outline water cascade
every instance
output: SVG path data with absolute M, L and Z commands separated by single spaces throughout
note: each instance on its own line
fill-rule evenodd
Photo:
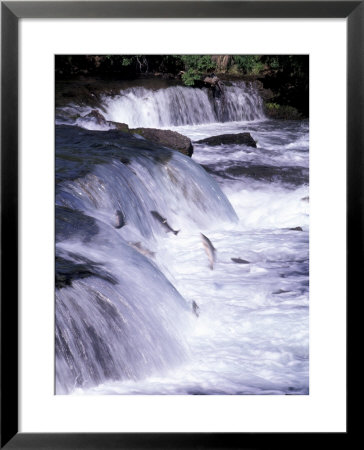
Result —
M 119 95 L 103 95 L 100 106 L 96 109 L 109 121 L 124 123 L 128 124 L 130 128 L 141 127 L 162 128 L 174 126 L 237 121 L 247 121 L 264 119 L 263 102 L 257 90 L 253 85 L 240 82 L 235 82 L 218 89 L 213 93 L 210 89 L 206 88 L 201 89 L 182 86 L 173 86 L 163 89 L 153 90 L 138 86 L 120 90 Z M 106 129 L 110 127 L 101 126 L 91 118 L 85 117 L 92 109 L 86 106 L 69 105 L 58 112 L 57 124 L 68 123 L 70 117 L 74 117 L 81 113 L 75 122 L 79 126 L 99 130 Z
M 107 380 L 134 379 L 147 376 L 184 360 L 187 350 L 184 336 L 191 320 L 191 301 L 182 297 L 161 271 L 153 257 L 159 240 L 165 237 L 164 229 L 150 211 L 156 211 L 174 226 L 186 233 L 188 229 L 203 228 L 212 220 L 233 223 L 238 220 L 235 212 L 216 182 L 197 164 L 184 155 L 161 148 L 152 148 L 132 136 L 121 141 L 117 132 L 108 132 L 109 148 L 99 132 L 81 130 L 77 128 L 59 127 L 57 131 L 58 156 L 66 159 L 73 153 L 93 155 L 95 160 L 86 173 L 81 170 L 74 178 L 65 180 L 60 173 L 56 194 L 57 240 L 58 278 L 56 297 L 57 332 L 56 341 L 57 393 L 69 392 L 72 388 L 93 386 Z M 100 155 L 104 158 L 109 151 L 108 164 L 97 164 Z M 115 221 L 118 213 L 125 223 L 117 225 Z M 134 152 L 138 144 L 140 151 Z
M 207 89 L 197 89 L 179 86 L 153 91 L 141 87 L 131 88 L 123 91 L 116 97 L 104 97 L 106 116 L 108 120 L 126 123 L 133 127 L 164 127 L 191 124 L 197 124 L 249 120 L 264 118 L 262 101 L 255 89 L 243 83 L 225 87 L 215 96 Z

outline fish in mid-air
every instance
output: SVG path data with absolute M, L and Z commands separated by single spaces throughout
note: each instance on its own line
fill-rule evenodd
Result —
M 153 216 L 163 227 L 167 233 L 169 232 L 173 232 L 176 236 L 178 234 L 180 230 L 173 230 L 168 223 L 166 218 L 163 218 L 158 212 L 153 210 L 154 211 L 150 211 Z
M 250 262 L 241 258 L 231 258 L 232 261 L 238 264 L 249 264 Z
M 194 313 L 197 317 L 199 317 L 200 311 L 200 309 L 198 305 L 195 301 L 192 301 L 192 309 Z
M 201 236 L 202 242 L 209 260 L 210 264 L 210 269 L 213 270 L 213 267 L 216 259 L 215 254 L 216 250 L 209 239 L 203 234 L 201 233 L 200 232 Z
M 120 210 L 116 210 L 115 213 L 114 217 L 113 222 L 114 227 L 118 229 L 122 228 L 126 223 L 125 217 L 122 211 Z
M 129 245 L 143 255 L 149 258 L 154 258 L 155 256 L 155 252 L 153 252 L 146 248 L 139 242 L 129 242 Z

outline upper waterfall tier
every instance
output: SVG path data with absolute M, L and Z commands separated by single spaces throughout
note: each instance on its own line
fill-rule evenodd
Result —
M 162 127 L 219 122 L 242 121 L 258 120 L 264 118 L 263 103 L 256 89 L 250 85 L 243 83 L 237 83 L 230 86 L 224 86 L 222 90 L 213 95 L 210 90 L 177 86 L 156 90 L 146 89 L 142 87 L 135 87 L 122 90 L 118 96 L 103 96 L 103 107 L 106 118 L 111 121 L 126 123 L 131 127 Z

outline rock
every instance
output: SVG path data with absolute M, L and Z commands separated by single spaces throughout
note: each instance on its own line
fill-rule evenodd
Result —
M 302 232 L 303 231 L 302 227 L 298 226 L 297 227 L 291 228 L 289 228 L 289 230 L 296 231 L 301 231 Z
M 212 75 L 205 77 L 203 81 L 204 85 L 211 89 L 214 97 L 219 97 L 222 95 L 224 83 L 214 74 L 210 74 Z
M 174 131 L 168 130 L 163 130 L 151 128 L 139 128 L 135 129 L 130 129 L 130 132 L 141 136 L 148 140 L 161 145 L 178 151 L 188 156 L 192 156 L 193 152 L 193 148 L 191 140 L 187 137 L 181 134 Z
M 118 130 L 123 132 L 125 133 L 129 133 L 130 131 L 128 125 L 124 123 L 122 123 L 111 121 L 107 121 L 103 115 L 97 110 L 94 109 L 89 113 L 82 118 L 87 119 L 93 119 L 98 125 L 111 126 Z
M 107 121 L 106 120 L 104 116 L 98 111 L 94 109 L 89 113 L 82 118 L 86 118 L 95 119 L 96 123 L 100 125 L 105 125 Z
M 55 285 L 56 289 L 61 289 L 68 286 L 71 286 L 73 281 L 80 279 L 91 277 L 97 277 L 113 284 L 117 284 L 116 280 L 106 271 L 105 271 L 100 264 L 84 259 L 80 256 L 73 254 L 72 256 L 78 258 L 78 262 L 71 261 L 62 256 L 56 255 L 55 262 Z
M 125 133 L 130 133 L 130 130 L 128 125 L 124 123 L 115 122 L 111 121 L 108 121 L 107 124 L 114 126 L 116 129 Z
M 256 143 L 249 132 L 243 132 L 245 133 L 230 134 L 226 134 L 214 136 L 197 141 L 196 143 L 202 144 L 206 144 L 211 146 L 226 145 L 245 145 L 257 148 L 256 147 Z
M 216 75 L 212 75 L 214 76 L 208 76 L 204 78 L 203 82 L 212 86 L 215 86 L 219 84 L 220 80 Z

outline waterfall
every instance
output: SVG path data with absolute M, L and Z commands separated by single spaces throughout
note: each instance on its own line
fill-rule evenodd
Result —
M 217 119 L 218 122 L 240 121 L 250 121 L 264 118 L 263 105 L 262 99 L 255 88 L 251 85 L 247 85 L 246 83 L 240 82 L 227 87 L 224 87 L 222 93 L 214 100 Z
M 214 179 L 206 173 L 202 167 L 189 158 L 180 153 L 161 148 L 154 152 L 146 150 L 141 150 L 136 153 L 129 150 L 119 150 L 119 160 L 115 159 L 109 164 L 101 164 L 95 166 L 92 173 L 88 173 L 84 176 L 60 184 L 57 191 L 56 204 L 85 212 L 89 215 L 112 224 L 116 211 L 121 211 L 126 220 L 128 227 L 132 227 L 140 236 L 149 237 L 154 233 L 161 234 L 160 227 L 149 211 L 157 210 L 161 214 L 169 218 L 172 223 L 197 226 L 204 228 L 212 221 L 236 221 L 236 215 L 228 200 Z
M 71 285 L 56 290 L 56 391 L 60 394 L 69 392 L 78 387 L 89 387 L 106 381 L 125 379 L 135 380 L 140 377 L 162 372 L 185 359 L 187 352 L 184 333 L 188 330 L 191 318 L 186 302 L 172 285 L 150 260 L 136 251 L 111 231 L 104 229 L 102 236 L 92 240 L 86 244 L 76 240 L 66 241 L 58 245 L 57 252 L 64 257 L 65 264 L 79 266 L 80 261 L 87 262 L 91 276 L 73 280 Z M 107 273 L 100 273 L 101 265 Z M 148 294 L 143 288 L 148 284 Z M 83 272 L 79 269 L 78 277 Z
M 197 164 L 188 157 L 131 136 L 123 136 L 114 131 L 103 133 L 66 126 L 56 129 L 57 158 L 64 162 L 58 166 L 64 168 L 57 173 L 56 202 L 56 271 L 57 275 L 56 304 L 56 393 L 67 393 L 78 387 L 84 388 L 112 380 L 135 379 L 162 372 L 183 360 L 188 352 L 185 336 L 192 320 L 191 299 L 184 299 L 167 278 L 163 261 L 159 264 L 154 256 L 161 241 L 171 239 L 171 232 L 167 235 L 163 226 L 150 212 L 155 211 L 167 218 L 170 226 L 185 233 L 202 229 L 212 222 L 234 223 L 237 219 L 234 210 L 216 182 Z M 66 165 L 68 176 L 63 172 Z M 123 223 L 117 223 L 121 216 Z
M 97 395 L 134 394 L 242 395 L 308 394 L 309 196 L 308 184 L 309 150 L 308 122 L 266 119 L 258 83 L 227 82 L 219 88 L 194 88 L 177 85 L 176 81 L 159 83 L 155 79 L 130 81 L 85 79 L 56 89 L 55 278 L 55 394 Z M 138 127 L 168 129 L 188 137 L 195 144 L 192 158 L 144 137 L 147 133 L 132 131 Z M 198 141 L 212 136 L 249 132 L 258 144 L 256 148 L 241 144 L 212 146 Z M 127 123 L 131 129 L 128 133 L 120 123 Z
M 220 122 L 255 120 L 264 118 L 263 103 L 257 91 L 253 86 L 240 82 L 224 87 L 213 96 L 209 89 L 199 89 L 179 86 L 175 86 L 157 90 L 152 90 L 141 87 L 135 87 L 122 90 L 120 94 L 112 97 L 108 96 L 103 97 L 103 112 L 108 120 L 117 122 L 126 123 L 131 127 L 154 127 L 158 128 L 174 126 Z

